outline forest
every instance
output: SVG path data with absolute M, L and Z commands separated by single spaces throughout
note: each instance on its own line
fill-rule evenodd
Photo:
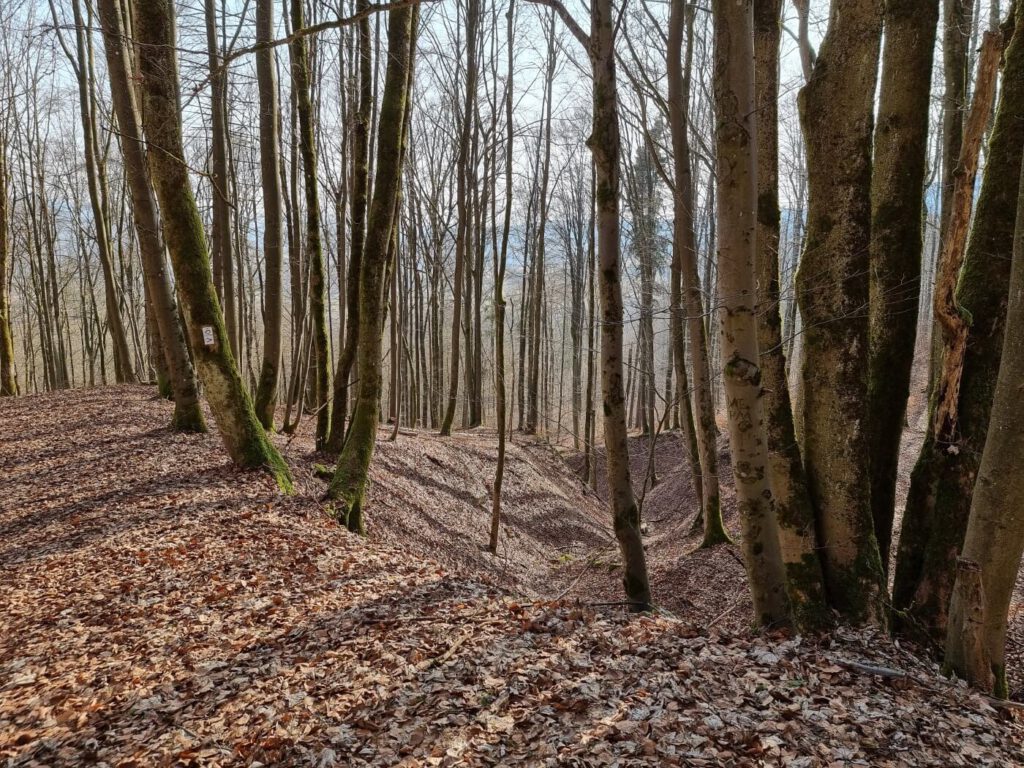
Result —
M 0 754 L 5 766 L 891 766 L 1024 765 L 1024 216 L 1024 2 L 1005 0 L 3 0 L 0 12 Z

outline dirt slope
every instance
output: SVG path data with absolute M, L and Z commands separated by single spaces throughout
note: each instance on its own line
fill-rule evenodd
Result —
M 323 515 L 304 438 L 280 442 L 300 480 L 297 496 L 282 499 L 261 474 L 237 472 L 227 463 L 214 436 L 174 436 L 164 426 L 171 410 L 143 387 L 123 387 L 1 401 L 0 486 L 0 760 L 10 766 L 132 766 L 649 765 L 653 766 L 1012 765 L 1024 749 L 1024 727 L 881 638 L 843 633 L 825 643 L 746 635 L 664 616 L 629 620 L 616 610 L 511 597 L 510 593 L 561 591 L 565 574 L 539 581 L 544 568 L 520 566 L 515 553 L 550 555 L 542 539 L 554 531 L 570 549 L 604 541 L 595 509 L 546 448 L 525 448 L 515 462 L 523 487 L 514 491 L 508 519 L 521 522 L 499 566 L 472 552 L 487 517 L 479 484 L 487 466 L 486 436 L 456 438 L 448 450 L 421 436 L 381 448 L 370 518 L 375 536 L 366 541 L 350 536 Z M 466 480 L 461 493 L 418 483 L 415 478 Z M 875 678 L 864 662 L 900 669 L 900 678 Z M 451 567 L 420 554 L 437 543 Z M 527 480 L 538 466 L 546 472 L 539 489 Z

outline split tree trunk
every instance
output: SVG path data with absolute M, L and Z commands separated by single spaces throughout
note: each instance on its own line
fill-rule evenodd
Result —
M 757 209 L 756 254 L 758 338 L 764 399 L 765 429 L 769 452 L 769 472 L 787 588 L 794 620 L 800 628 L 821 628 L 829 621 L 820 559 L 818 555 L 813 513 L 799 444 L 796 440 L 786 372 L 787 365 L 782 338 L 779 256 L 780 234 L 780 213 L 778 197 L 778 140 L 779 54 L 781 39 L 781 0 L 754 0 L 754 43 L 757 146 Z
M 823 568 L 829 601 L 848 622 L 887 624 L 886 589 L 871 513 L 868 441 L 868 328 L 871 161 L 874 100 L 882 25 L 882 0 L 851 0 L 833 5 L 830 22 L 810 79 L 798 97 L 806 147 L 809 197 L 805 249 L 796 281 L 804 330 L 803 382 L 804 386 L 804 461 L 823 554 Z
M 784 626 L 792 623 L 770 483 L 768 446 L 763 417 L 762 388 L 758 346 L 755 267 L 757 220 L 757 148 L 755 128 L 755 82 L 753 36 L 753 0 L 714 0 L 714 87 L 718 204 L 718 292 L 724 389 L 728 405 L 730 448 L 739 511 L 743 528 L 743 553 L 756 621 L 762 626 Z
M 1024 471 L 1024 409 L 1020 406 L 1024 391 L 1024 194 L 1019 194 L 1005 338 L 988 431 L 973 496 L 961 558 L 977 565 L 980 577 L 980 595 L 974 601 L 965 600 L 967 573 L 959 568 L 951 604 L 946 647 L 946 663 L 957 674 L 982 687 L 991 686 L 993 693 L 1003 699 L 1008 695 L 1005 665 L 1005 650 L 1008 612 L 1024 547 Z M 980 603 L 981 618 L 980 642 L 969 642 L 975 635 L 958 631 L 968 626 Z M 1023 164 L 1018 187 L 1024 192 L 1024 168 Z
M 1018 170 L 1024 154 L 1024 74 L 1024 4 L 1017 3 L 1015 14 L 1004 29 L 1004 39 L 1016 25 L 1004 57 L 1004 74 L 981 185 L 962 268 L 954 275 L 955 297 L 943 292 L 941 276 L 935 294 L 936 312 L 941 304 L 953 303 L 948 315 L 970 323 L 962 347 L 962 364 L 954 371 L 944 355 L 943 368 L 958 381 L 958 391 L 944 412 L 956 418 L 940 418 L 936 403 L 949 386 L 938 380 L 933 401 L 933 420 L 912 475 L 900 540 L 893 595 L 895 608 L 906 612 L 906 619 L 898 618 L 900 630 L 940 646 L 946 635 L 947 611 L 955 578 L 956 558 L 962 544 L 987 431 L 1003 345 L 1016 204 L 1020 183 Z M 958 205 L 951 205 L 946 247 L 950 248 Z

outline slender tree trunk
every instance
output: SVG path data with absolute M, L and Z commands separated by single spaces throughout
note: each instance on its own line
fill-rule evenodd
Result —
M 872 208 L 870 262 L 870 349 L 868 397 L 872 516 L 883 568 L 888 571 L 896 497 L 896 486 L 900 444 L 906 411 L 917 326 L 923 240 L 924 185 L 926 168 L 932 67 L 940 0 L 887 0 L 879 108 L 875 135 L 871 198 Z
M 755 80 L 753 38 L 753 1 L 714 0 L 714 75 L 718 204 L 718 297 L 720 305 L 721 341 L 725 394 L 728 401 L 730 448 L 738 503 L 743 529 L 743 552 L 756 621 L 763 626 L 789 625 L 791 618 L 769 477 L 769 455 L 763 416 L 761 371 L 759 361 L 755 269 L 757 218 L 757 148 L 755 126 Z
M 172 0 L 147 0 L 143 9 L 136 0 L 134 19 L 143 97 L 143 122 L 148 144 L 148 156 L 152 178 L 161 210 L 164 237 L 170 253 L 198 371 L 225 447 L 235 463 L 245 467 L 267 467 L 283 490 L 292 490 L 289 469 L 259 423 L 231 353 L 223 316 L 215 293 L 201 220 L 192 192 L 183 150 L 174 9 Z
M 456 186 L 457 227 L 455 247 L 455 272 L 453 280 L 454 296 L 451 332 L 451 371 L 447 404 L 440 432 L 444 436 L 450 435 L 453 424 L 458 397 L 460 354 L 460 339 L 462 327 L 463 292 L 466 266 L 471 240 L 470 211 L 467 187 L 475 109 L 478 69 L 477 45 L 480 11 L 480 0 L 469 0 L 467 7 L 467 31 L 466 50 L 467 54 L 466 77 L 461 129 L 456 166 Z
M 228 168 L 227 121 L 226 103 L 227 73 L 223 63 L 218 40 L 217 17 L 217 0 L 204 0 L 211 102 L 210 107 L 212 221 L 211 243 L 214 282 L 223 306 L 224 319 L 233 356 L 238 357 L 237 319 L 231 237 L 230 180 Z
M 829 622 L 821 564 L 818 556 L 813 513 L 799 446 L 795 437 L 787 379 L 781 325 L 779 275 L 780 215 L 778 197 L 778 75 L 782 0 L 754 0 L 754 38 L 757 150 L 757 210 L 756 253 L 758 339 L 764 400 L 765 425 L 769 454 L 769 472 L 787 588 L 795 624 L 805 628 L 820 628 Z
M 369 18 L 365 17 L 358 22 L 358 101 L 353 128 L 352 150 L 353 154 L 351 212 L 351 243 L 347 279 L 347 313 L 345 341 L 339 359 L 334 381 L 333 396 L 333 415 L 331 433 L 326 447 L 331 452 L 340 452 L 345 439 L 349 394 L 349 382 L 356 356 L 359 327 L 359 280 L 364 246 L 369 183 L 369 140 L 373 95 L 373 71 L 374 63 Z M 356 12 L 366 12 L 370 0 L 357 0 Z
M 315 140 L 313 107 L 310 94 L 311 88 L 309 58 L 306 38 L 301 37 L 290 44 L 292 84 L 295 93 L 299 122 L 299 146 L 302 157 L 306 212 L 306 261 L 309 271 L 308 293 L 313 332 L 315 385 L 317 414 L 316 431 L 316 446 L 319 451 L 326 448 L 331 420 L 330 375 L 330 353 L 326 311 L 327 291 L 321 235 L 321 220 L 319 200 L 318 165 Z M 298 30 L 305 26 L 303 0 L 291 0 L 292 28 Z
M 829 601 L 849 622 L 887 624 L 886 587 L 871 515 L 869 472 L 867 395 L 868 375 L 868 287 L 870 228 L 871 145 L 875 88 L 882 27 L 882 0 L 851 0 L 832 7 L 830 23 L 810 79 L 798 98 L 807 154 L 809 204 L 805 250 L 796 282 L 804 327 L 804 460 L 823 553 L 823 567 Z
M 263 357 L 255 399 L 255 410 L 262 425 L 268 430 L 273 428 L 280 374 L 282 318 L 282 258 L 284 245 L 282 235 L 282 193 L 279 146 L 279 130 L 280 120 L 275 55 L 274 49 L 267 48 L 256 52 L 256 67 L 259 104 L 259 142 L 264 221 L 263 242 L 265 264 Z M 269 42 L 274 36 L 274 0 L 257 0 L 256 17 L 256 43 Z
M 7 147 L 6 135 L 0 129 L 0 396 L 11 396 L 19 394 L 14 368 L 14 349 L 12 333 L 9 294 L 10 267 L 9 258 L 10 254 L 8 229 L 9 213 L 7 187 L 8 180 L 6 163 Z
M 126 173 L 132 199 L 132 209 L 146 286 L 159 341 L 159 353 L 163 358 L 175 404 L 173 426 L 182 431 L 206 432 L 206 426 L 199 403 L 198 386 L 166 268 L 165 251 L 156 201 L 150 181 L 143 142 L 141 120 L 135 96 L 134 78 L 128 53 L 120 3 L 116 0 L 99 0 L 99 11 L 103 30 L 113 106 L 117 116 Z
M 536 434 L 541 422 L 539 402 L 541 343 L 541 317 L 544 300 L 546 240 L 549 203 L 548 196 L 551 161 L 551 142 L 552 94 L 556 63 L 556 45 L 553 17 L 547 29 L 547 60 L 545 72 L 545 87 L 543 117 L 543 146 L 537 149 L 542 155 L 540 185 L 538 191 L 538 219 L 536 231 L 536 243 L 532 265 L 533 282 L 531 291 L 530 326 L 532 337 L 532 353 L 529 357 L 526 398 L 526 414 L 525 433 Z M 546 421 L 543 430 L 547 432 Z
M 965 570 L 959 569 L 951 603 L 946 646 L 946 665 L 960 676 L 981 687 L 990 687 L 995 695 L 1005 699 L 1008 694 L 1006 675 L 1006 639 L 1009 609 L 1024 547 L 1024 509 L 1019 501 L 1024 497 L 1024 411 L 1020 404 L 1024 374 L 1024 169 L 1022 165 L 1012 270 L 1009 288 L 1009 303 L 1002 354 L 985 445 L 978 472 L 961 558 L 977 566 L 983 595 L 976 601 L 965 600 L 961 582 Z M 979 606 L 981 621 L 978 643 L 965 642 L 972 636 L 968 629 L 970 612 Z
M 507 23 L 507 48 L 508 64 L 506 76 L 504 101 L 506 124 L 505 151 L 505 204 L 500 251 L 494 251 L 495 358 L 496 427 L 498 436 L 497 461 L 492 491 L 492 513 L 488 549 L 493 554 L 497 553 L 498 538 L 501 514 L 501 496 L 505 465 L 506 439 L 505 336 L 505 304 L 503 292 L 510 232 L 513 197 L 513 159 L 514 137 L 513 105 L 514 101 L 514 47 L 515 13 L 514 0 L 510 0 L 506 15 Z
M 339 458 L 337 468 L 327 493 L 335 504 L 335 513 L 353 532 L 364 533 L 363 496 L 376 439 L 382 384 L 382 341 L 389 246 L 397 219 L 406 133 L 406 117 L 412 84 L 418 5 L 399 7 L 389 12 L 387 65 L 377 144 L 376 175 L 367 226 L 363 261 L 360 269 L 358 352 L 359 381 L 351 428 Z
M 115 364 L 115 376 L 118 384 L 137 380 L 133 367 L 121 312 L 106 213 L 102 198 L 105 181 L 100 179 L 95 105 L 92 98 L 87 44 L 88 26 L 83 15 L 80 0 L 72 0 L 76 47 L 74 54 L 65 46 L 63 36 L 57 37 L 75 71 L 78 85 L 79 104 L 83 135 L 87 184 L 96 239 L 103 277 L 107 327 L 113 344 Z M 50 4 L 55 26 L 60 24 L 52 0 Z
M 673 334 L 680 338 L 675 342 L 677 372 L 681 381 L 686 372 L 681 314 L 685 311 L 689 331 L 694 415 L 697 453 L 701 471 L 701 518 L 704 528 L 703 547 L 730 541 L 721 514 L 717 463 L 717 435 L 711 391 L 710 362 L 705 324 L 694 219 L 693 180 L 688 133 L 689 127 L 688 109 L 694 44 L 692 12 L 685 12 L 682 0 L 673 0 L 668 55 L 669 121 L 675 162 L 674 173 L 674 229 L 676 246 L 673 252 L 673 304 L 675 315 Z M 688 41 L 685 67 L 680 57 L 684 17 Z
M 601 368 L 607 479 L 615 532 L 624 566 L 623 581 L 626 597 L 634 610 L 646 610 L 652 604 L 644 549 L 640 529 L 640 516 L 631 483 L 622 370 L 622 338 L 623 318 L 620 247 L 620 177 L 621 147 L 614 45 L 615 25 L 612 0 L 593 0 L 591 4 L 591 27 L 589 49 L 593 78 L 593 130 L 589 145 L 594 157 L 597 210 L 597 246 L 601 303 Z

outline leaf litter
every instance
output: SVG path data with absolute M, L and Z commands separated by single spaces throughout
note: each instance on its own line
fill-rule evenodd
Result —
M 585 580 L 562 601 L 549 600 L 580 572 L 552 554 L 608 546 L 598 504 L 543 446 L 520 446 L 513 454 L 506 554 L 489 562 L 476 543 L 487 522 L 484 490 L 456 485 L 462 474 L 480 482 L 488 473 L 488 435 L 463 435 L 453 447 L 426 435 L 377 445 L 384 460 L 375 471 L 370 510 L 374 536 L 363 541 L 346 533 L 324 514 L 307 439 L 277 437 L 300 481 L 297 496 L 281 498 L 267 477 L 232 469 L 214 436 L 177 436 L 165 428 L 170 408 L 144 387 L 121 387 L 21 398 L 0 403 L 7 434 L 0 448 L 0 758 L 9 766 L 370 766 L 543 765 L 592 766 L 948 766 L 1021 764 L 1024 731 L 1018 715 L 939 675 L 936 666 L 871 633 L 843 630 L 819 639 L 748 633 L 700 611 L 702 584 L 690 585 L 695 610 L 637 618 L 587 604 L 596 598 Z M 427 463 L 438 470 L 433 485 L 416 482 Z M 893 678 L 870 673 L 873 668 L 899 671 Z

